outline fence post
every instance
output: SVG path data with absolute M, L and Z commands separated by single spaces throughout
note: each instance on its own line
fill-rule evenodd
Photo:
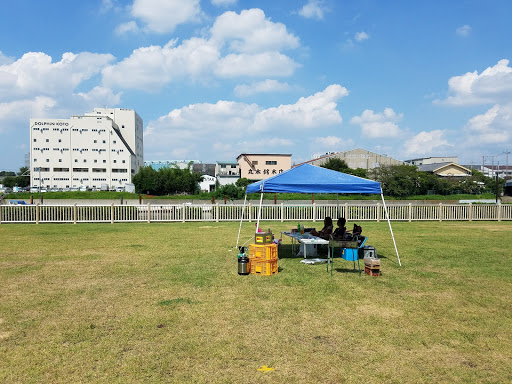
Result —
M 345 217 L 347 221 L 350 219 L 352 219 L 348 217 L 348 203 L 345 203 L 344 206 L 344 216 L 342 217 Z
M 248 207 L 249 207 L 248 217 L 248 221 L 251 222 L 252 222 L 252 203 L 249 203 Z
M 218 203 L 216 203 L 216 213 L 215 218 L 216 216 L 216 222 L 219 222 L 219 218 L 220 208 Z
M 115 212 L 114 203 L 111 203 L 111 224 L 114 224 L 115 220 L 114 221 Z
M 316 222 L 316 204 L 314 201 L 312 205 L 314 207 L 312 207 L 313 209 L 313 222 Z
M 36 224 L 39 224 L 40 216 L 40 207 L 39 203 L 36 203 Z
M 182 205 L 182 223 L 185 223 L 186 219 L 185 221 L 186 215 L 186 206 L 184 202 Z M 212 198 L 213 200 L 213 197 Z
M 380 222 L 381 207 L 380 203 L 377 203 L 377 211 L 376 218 L 377 222 Z
M 284 222 L 284 204 L 285 203 L 281 202 L 281 222 Z
M 412 203 L 409 203 L 408 206 L 408 221 L 411 222 L 412 220 Z
M 149 202 L 147 205 L 147 223 L 150 223 L 151 221 L 151 205 Z
M 77 205 L 78 204 L 74 203 L 73 210 L 73 223 L 76 224 L 77 222 Z
M 502 206 L 500 201 L 497 205 L 497 211 L 498 221 L 501 221 L 502 219 Z
M 472 203 L 470 201 L 469 206 L 469 212 L 468 217 L 470 222 L 472 221 L 473 215 Z
M 440 223 L 443 219 L 442 207 L 442 203 L 439 203 L 439 211 L 438 213 Z

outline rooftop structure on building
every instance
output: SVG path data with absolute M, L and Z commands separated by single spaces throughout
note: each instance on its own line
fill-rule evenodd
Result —
M 362 149 L 358 148 L 359 149 L 348 150 L 350 151 L 329 153 L 320 157 L 295 165 L 296 166 L 307 163 L 314 165 L 321 166 L 328 162 L 331 158 L 337 158 L 345 161 L 348 167 L 352 169 L 362 168 L 368 170 L 386 165 L 404 165 L 403 161 L 393 159 L 393 158 Z
M 30 158 L 31 186 L 50 188 L 99 188 L 105 185 L 113 189 L 130 184 L 133 176 L 143 164 L 143 122 L 139 115 L 132 109 L 117 108 L 95 108 L 93 112 L 72 116 L 68 119 L 30 118 Z
M 458 162 L 458 157 L 456 156 L 447 156 L 443 157 L 427 157 L 405 160 L 403 162 L 409 165 L 423 165 L 432 164 L 449 163 L 453 163 L 457 164 Z
M 417 165 L 419 171 L 427 172 L 436 174 L 437 176 L 446 177 L 464 177 L 471 176 L 471 170 L 461 165 L 451 162 L 443 162 L 441 163 L 432 163 Z

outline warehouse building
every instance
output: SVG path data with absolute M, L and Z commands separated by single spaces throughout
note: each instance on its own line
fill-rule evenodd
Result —
M 30 118 L 30 159 L 31 183 L 32 187 L 49 188 L 99 188 L 105 184 L 112 190 L 132 182 L 132 178 L 143 164 L 143 122 L 139 115 L 132 109 L 110 108 L 95 108 L 93 112 L 78 116 L 72 116 L 68 119 Z

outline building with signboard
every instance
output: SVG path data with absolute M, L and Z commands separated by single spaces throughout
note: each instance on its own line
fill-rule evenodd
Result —
M 132 178 L 143 165 L 143 122 L 139 115 L 132 109 L 108 108 L 95 108 L 93 112 L 78 116 L 72 116 L 68 119 L 30 118 L 30 156 L 31 186 L 46 188 L 99 188 L 103 185 L 107 185 L 112 189 L 123 186 L 132 182 Z
M 264 179 L 291 169 L 291 154 L 240 154 L 237 158 L 237 162 L 239 166 L 241 178 L 246 178 L 250 180 L 259 180 Z

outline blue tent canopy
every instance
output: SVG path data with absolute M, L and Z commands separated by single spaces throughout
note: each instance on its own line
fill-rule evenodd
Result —
M 249 185 L 247 187 L 246 193 L 300 193 L 311 194 L 315 193 L 348 194 L 353 193 L 360 194 L 381 194 L 381 187 L 379 182 L 366 179 L 355 176 L 308 164 L 303 164 L 280 174 L 274 176 Z

